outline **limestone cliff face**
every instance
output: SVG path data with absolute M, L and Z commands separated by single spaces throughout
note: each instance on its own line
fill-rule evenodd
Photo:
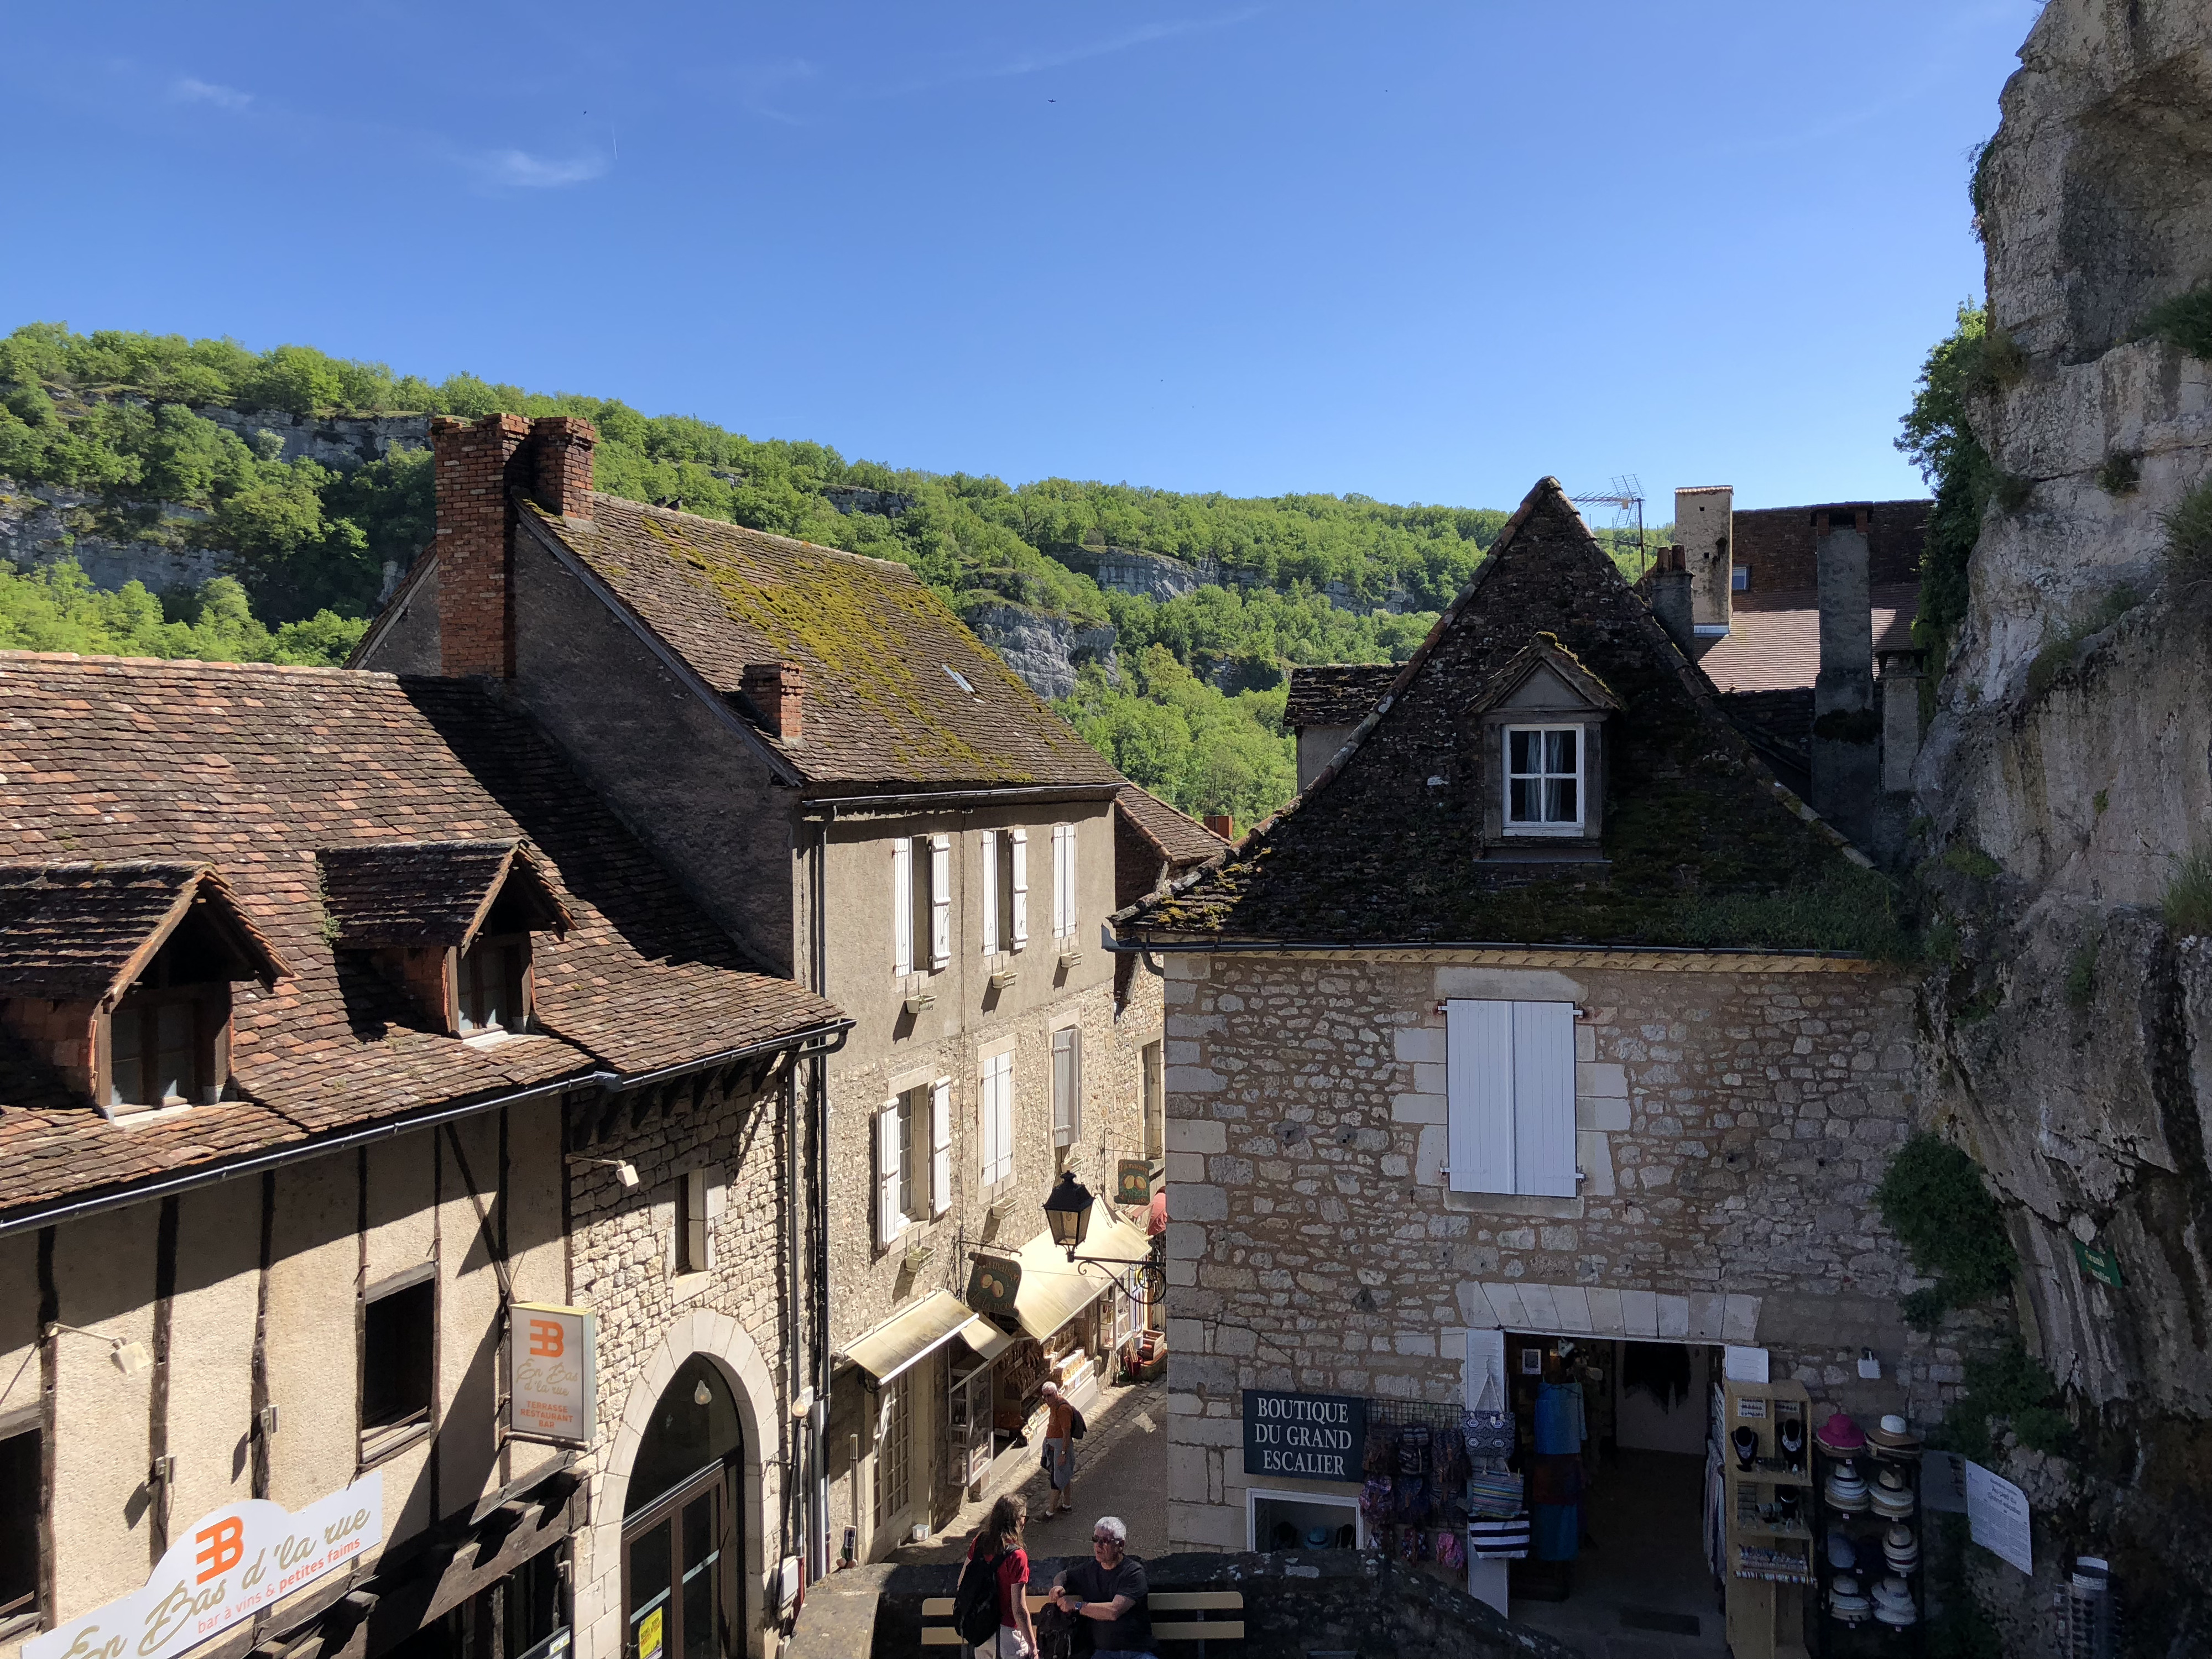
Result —
M 2212 835 L 2212 585 L 2167 579 L 2163 516 L 2212 471 L 2212 365 L 2134 334 L 2151 307 L 2212 278 L 2212 9 L 2199 0 L 2052 0 L 2023 46 L 1978 188 L 1996 377 L 1973 424 L 2008 484 L 1990 512 L 1971 566 L 1972 597 L 1917 773 L 1920 802 L 1952 860 L 1936 881 L 1962 933 L 1957 964 L 1931 979 L 1924 1007 L 1943 1084 L 1939 1109 L 2008 1200 L 2023 1264 L 2021 1316 L 2027 1341 L 2070 1393 L 2084 1449 L 2071 1462 L 2015 1454 L 2013 1468 L 2039 1509 L 2036 1583 L 2002 1569 L 1988 1579 L 2027 1652 L 2027 1623 L 2077 1549 L 2111 1553 L 2139 1613 L 2135 1651 L 2202 1652 L 2212 1643 L 2212 940 L 2173 938 L 2157 907 L 2178 859 Z M 2126 1283 L 2115 1290 L 2088 1278 L 2072 1255 L 2075 1238 L 2113 1249 Z
M 1079 670 L 1085 662 L 1100 662 L 1111 679 L 1118 680 L 1113 652 L 1118 631 L 1110 624 L 1085 625 L 1066 617 L 1039 611 L 1005 601 L 975 605 L 962 618 L 978 638 L 996 652 L 1038 696 L 1048 700 L 1065 697 L 1073 691 Z

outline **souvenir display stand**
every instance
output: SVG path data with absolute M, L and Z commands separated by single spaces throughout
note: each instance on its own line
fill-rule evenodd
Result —
M 1841 1445 L 1832 1444 L 1826 1424 L 1815 1432 L 1813 1444 L 1819 1481 L 1813 1553 L 1820 1585 L 1807 1622 L 1819 1659 L 1850 1659 L 1877 1655 L 1913 1659 L 1922 1653 L 1925 1608 L 1920 1556 L 1923 1524 L 1917 1441 L 1887 1444 L 1866 1437 L 1849 1419 L 1839 1419 Z
M 1809 1396 L 1802 1384 L 1790 1381 L 1757 1382 L 1729 1381 L 1723 1397 L 1727 1638 L 1735 1659 L 1803 1659 L 1804 1599 L 1814 1583 L 1814 1458 Z

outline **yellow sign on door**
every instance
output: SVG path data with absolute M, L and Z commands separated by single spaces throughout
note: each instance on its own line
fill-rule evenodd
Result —
M 663 1649 L 664 1608 L 656 1607 L 639 1624 L 637 1646 L 638 1659 L 656 1659 Z

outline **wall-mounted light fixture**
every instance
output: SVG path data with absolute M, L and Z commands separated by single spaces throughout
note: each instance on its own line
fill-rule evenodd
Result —
M 570 1153 L 568 1161 L 573 1165 L 595 1165 L 612 1168 L 621 1186 L 625 1189 L 635 1189 L 640 1183 L 640 1177 L 634 1165 L 628 1160 L 587 1157 Z
M 62 1333 L 81 1334 L 110 1343 L 110 1358 L 125 1376 L 134 1376 L 149 1369 L 153 1362 L 145 1344 L 137 1340 L 107 1336 L 94 1331 L 57 1322 L 48 1323 L 44 1334 L 50 1340 Z

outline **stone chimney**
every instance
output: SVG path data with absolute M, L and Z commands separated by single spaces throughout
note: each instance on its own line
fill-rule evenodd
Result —
M 1206 814 L 1203 820 L 1206 828 L 1224 840 L 1234 842 L 1233 817 L 1228 814 Z
M 573 416 L 548 416 L 538 418 L 531 423 L 531 446 L 535 453 L 532 497 L 548 511 L 571 520 L 590 521 L 592 518 L 593 459 L 597 430 L 590 422 Z
M 1654 567 L 1644 578 L 1650 605 L 1655 617 L 1686 656 L 1695 661 L 1699 651 L 1693 623 L 1692 579 L 1686 566 L 1684 548 L 1678 545 L 1660 548 Z
M 1868 507 L 1822 508 L 1814 514 L 1820 663 L 1814 687 L 1814 718 L 1810 757 L 1811 805 L 1832 824 L 1862 848 L 1871 839 L 1880 783 L 1881 717 L 1874 708 Z
M 522 480 L 520 455 L 532 428 L 527 419 L 517 415 L 492 414 L 472 422 L 450 416 L 434 417 L 431 428 L 435 465 L 435 539 L 441 672 L 449 677 L 487 676 L 510 678 L 514 671 L 509 491 Z
M 1675 542 L 1683 551 L 1691 579 L 1692 622 L 1698 635 L 1709 643 L 1729 634 L 1731 623 L 1733 572 L 1733 490 L 1731 486 L 1680 488 L 1675 491 Z
M 744 665 L 741 686 L 745 697 L 751 702 L 768 730 L 786 743 L 802 742 L 804 677 L 803 666 L 795 661 L 775 661 Z

